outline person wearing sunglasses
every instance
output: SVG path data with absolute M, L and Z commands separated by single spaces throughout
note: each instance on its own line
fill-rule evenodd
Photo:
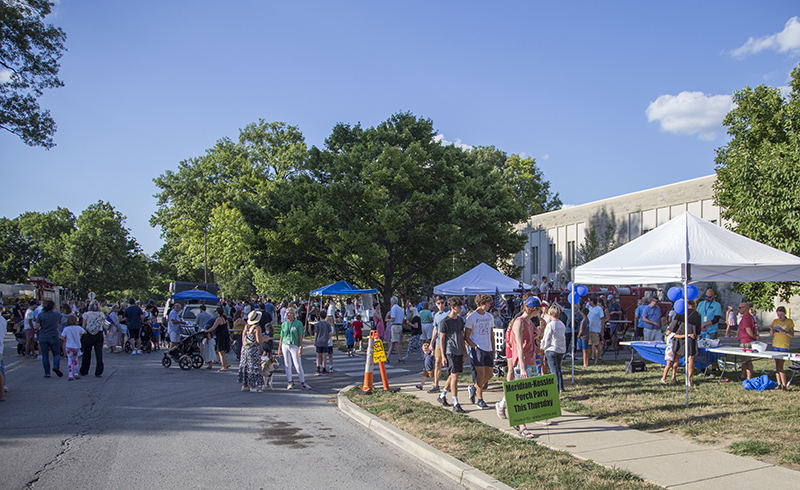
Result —
M 697 307 L 697 311 L 700 315 L 702 321 L 700 334 L 702 338 L 717 339 L 718 335 L 719 323 L 722 318 L 722 312 L 721 305 L 715 299 L 715 291 L 709 288 L 705 294 L 705 301 L 701 301 Z

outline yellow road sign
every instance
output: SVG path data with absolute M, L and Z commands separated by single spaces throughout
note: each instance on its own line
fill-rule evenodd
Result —
M 380 362 L 386 362 L 387 360 L 385 352 L 383 346 L 382 342 L 379 338 L 374 341 L 373 362 L 377 363 Z

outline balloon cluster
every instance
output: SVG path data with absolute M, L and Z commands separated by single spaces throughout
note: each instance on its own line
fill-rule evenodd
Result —
M 677 314 L 685 314 L 686 303 L 683 297 L 683 291 L 681 287 L 676 286 L 669 289 L 667 295 L 670 300 L 674 302 L 673 308 Z M 697 298 L 699 294 L 698 288 L 694 285 L 689 285 L 687 288 L 687 296 L 688 300 L 693 300 Z
M 570 293 L 568 297 L 569 302 L 574 305 L 580 302 L 581 297 L 588 294 L 588 288 L 583 285 L 579 285 L 575 286 L 573 291 L 573 282 L 568 282 L 567 289 L 573 292 Z

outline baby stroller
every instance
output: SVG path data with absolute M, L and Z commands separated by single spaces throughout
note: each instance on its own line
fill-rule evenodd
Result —
M 184 338 L 180 341 L 178 345 L 165 352 L 162 361 L 162 365 L 166 368 L 170 367 L 173 359 L 177 361 L 182 370 L 189 370 L 192 368 L 199 369 L 203 367 L 204 363 L 204 359 L 201 353 L 203 348 L 202 341 L 206 334 L 205 332 L 198 332 Z
M 150 353 L 152 350 L 152 338 L 153 330 L 151 325 L 149 321 L 145 320 L 142 326 L 140 333 L 141 348 L 142 352 L 146 353 Z
M 17 354 L 21 356 L 24 354 L 25 350 L 26 339 L 24 331 L 19 331 L 14 334 L 15 338 L 17 342 Z

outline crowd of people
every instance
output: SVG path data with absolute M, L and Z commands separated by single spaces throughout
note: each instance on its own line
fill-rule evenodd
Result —
M 438 393 L 440 403 L 458 413 L 464 412 L 459 396 L 458 378 L 469 357 L 473 382 L 466 387 L 469 401 L 482 410 L 490 408 L 482 396 L 496 367 L 505 372 L 508 379 L 555 373 L 559 392 L 564 390 L 561 364 L 570 351 L 573 334 L 571 317 L 574 311 L 576 348 L 585 366 L 599 363 L 605 348 L 618 348 L 618 340 L 624 332 L 623 311 L 616 295 L 587 294 L 574 306 L 568 302 L 566 292 L 551 304 L 539 298 L 551 291 L 551 285 L 544 277 L 535 294 L 531 292 L 508 300 L 502 313 L 491 296 L 479 293 L 470 304 L 467 298 L 437 296 L 414 303 L 391 297 L 389 310 L 382 315 L 380 304 L 368 309 L 355 298 L 343 298 L 338 305 L 335 297 L 322 302 L 224 301 L 209 312 L 203 305 L 191 324 L 181 318 L 181 303 L 174 303 L 162 314 L 152 300 L 143 306 L 136 299 L 109 304 L 105 301 L 67 302 L 58 312 L 53 301 L 32 301 L 25 309 L 18 301 L 6 316 L 24 338 L 23 355 L 41 359 L 45 377 L 62 376 L 61 357 L 66 355 L 68 380 L 88 375 L 94 358 L 94 375 L 101 378 L 104 370 L 103 349 L 114 355 L 127 351 L 133 354 L 177 347 L 187 331 L 203 333 L 203 358 L 208 369 L 219 363 L 221 373 L 231 368 L 226 355 L 233 349 L 238 361 L 238 378 L 242 391 L 261 392 L 265 385 L 265 362 L 276 355 L 283 358 L 288 390 L 294 388 L 293 375 L 297 375 L 301 389 L 309 389 L 302 362 L 303 338 L 313 338 L 315 353 L 315 376 L 333 373 L 333 339 L 341 330 L 344 334 L 347 357 L 363 351 L 371 329 L 386 343 L 386 363 L 410 361 L 415 354 L 423 369 L 420 391 L 430 381 L 429 393 Z M 724 316 L 713 289 L 708 289 L 701 301 L 688 301 L 688 320 L 672 311 L 665 315 L 656 296 L 641 299 L 634 314 L 633 339 L 668 342 L 662 384 L 675 381 L 678 362 L 688 352 L 687 364 L 691 374 L 699 338 L 717 339 L 723 332 L 729 337 L 734 329 L 742 348 L 759 339 L 758 327 L 749 304 L 741 303 L 736 313 L 730 306 Z M 770 330 L 774 349 L 787 349 L 795 328 L 782 306 Z M 779 388 L 786 389 L 787 383 L 782 361 L 775 361 Z M 752 364 L 746 361 L 743 366 L 748 379 L 753 376 Z M 503 400 L 495 406 L 498 416 L 504 416 L 505 404 Z M 504 332 L 503 342 L 498 345 L 493 329 Z M 523 436 L 531 435 L 522 427 Z

